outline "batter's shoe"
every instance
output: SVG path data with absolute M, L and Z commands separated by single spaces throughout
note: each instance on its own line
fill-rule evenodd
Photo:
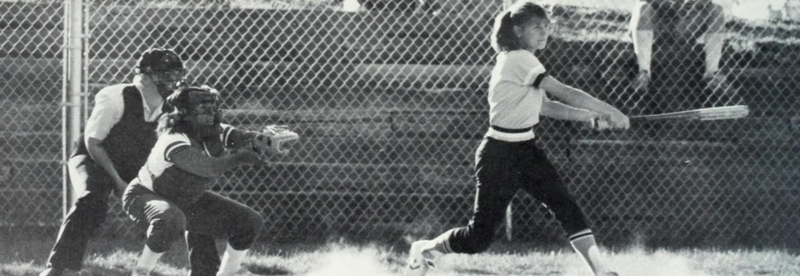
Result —
M 426 240 L 416 241 L 417 242 L 412 243 L 409 253 L 409 257 L 407 263 L 405 275 L 410 276 L 423 276 L 427 273 L 428 269 L 435 266 L 432 259 L 426 258 L 423 254 L 423 247 L 428 241 Z

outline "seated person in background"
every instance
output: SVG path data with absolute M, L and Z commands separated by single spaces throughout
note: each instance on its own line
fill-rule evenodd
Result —
M 725 83 L 725 78 L 718 73 L 724 41 L 724 15 L 722 7 L 709 0 L 639 0 L 632 11 L 630 26 L 639 71 L 634 85 L 638 96 L 648 98 L 643 102 L 648 105 L 643 112 L 649 113 L 677 111 L 683 109 L 728 105 L 732 103 L 734 89 Z
M 264 221 L 260 213 L 243 204 L 209 191 L 210 186 L 223 173 L 244 164 L 260 162 L 259 155 L 253 151 L 254 141 L 260 134 L 255 132 L 241 131 L 220 123 L 219 100 L 218 91 L 205 87 L 185 87 L 177 90 L 166 99 L 167 109 L 175 109 L 159 120 L 158 139 L 145 164 L 139 171 L 138 176 L 128 186 L 123 196 L 123 210 L 139 225 L 148 226 L 146 244 L 132 275 L 150 275 L 161 255 L 186 232 L 228 238 L 228 244 L 217 275 L 234 275 L 239 269 L 245 255 L 260 234 Z

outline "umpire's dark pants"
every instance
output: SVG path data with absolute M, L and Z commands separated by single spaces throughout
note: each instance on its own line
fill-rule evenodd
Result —
M 508 142 L 486 137 L 479 147 L 476 154 L 476 166 L 477 188 L 473 217 L 468 225 L 453 230 L 447 240 L 450 249 L 456 253 L 478 253 L 486 250 L 492 242 L 499 225 L 503 222 L 506 207 L 519 189 L 524 190 L 551 210 L 568 236 L 589 228 L 584 214 L 568 191 L 555 169 L 542 150 L 535 145 L 535 139 L 519 142 Z
M 78 192 L 76 201 L 62 224 L 55 244 L 48 259 L 47 267 L 64 268 L 75 270 L 81 270 L 84 256 L 88 242 L 95 230 L 101 226 L 108 211 L 108 198 L 113 189 L 113 182 L 105 170 L 86 155 L 76 155 L 70 158 L 68 165 L 70 180 L 74 190 Z M 192 233 L 187 236 L 192 272 L 191 276 L 212 275 L 218 270 L 220 263 L 219 256 L 213 240 L 199 234 Z M 199 271 L 215 271 L 210 274 L 200 274 Z

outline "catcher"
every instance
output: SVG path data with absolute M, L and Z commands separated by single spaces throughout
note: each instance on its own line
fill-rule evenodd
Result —
M 73 275 L 80 272 L 88 243 L 93 233 L 104 221 L 109 208 L 109 194 L 121 196 L 129 182 L 136 177 L 138 171 L 146 161 L 148 153 L 153 147 L 157 139 L 155 131 L 162 112 L 163 101 L 184 81 L 187 70 L 179 55 L 171 49 L 151 48 L 141 54 L 134 71 L 135 75 L 132 82 L 105 87 L 94 96 L 94 106 L 82 136 L 75 141 L 75 148 L 68 162 L 69 176 L 74 204 L 61 226 L 45 268 L 38 276 L 52 276 Z M 213 240 L 201 235 L 186 235 L 191 269 L 190 276 L 208 276 L 209 271 L 217 272 L 219 265 L 219 256 Z
M 137 177 L 128 186 L 123 196 L 123 209 L 136 223 L 147 227 L 146 243 L 132 275 L 149 275 L 161 255 L 186 232 L 228 238 L 228 243 L 217 275 L 233 275 L 237 273 L 248 250 L 256 240 L 265 222 L 260 213 L 249 207 L 230 199 L 209 191 L 210 185 L 223 173 L 244 164 L 254 164 L 261 161 L 256 150 L 262 149 L 273 154 L 286 154 L 286 150 L 281 148 L 282 143 L 298 139 L 297 134 L 284 129 L 270 128 L 264 133 L 238 130 L 228 125 L 220 124 L 219 93 L 215 90 L 205 86 L 180 88 L 167 98 L 169 114 L 160 120 L 158 128 L 159 137 L 145 164 L 140 170 Z

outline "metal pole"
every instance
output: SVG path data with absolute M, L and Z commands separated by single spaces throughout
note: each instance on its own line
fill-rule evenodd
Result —
M 70 103 L 72 104 L 70 113 L 71 129 L 70 141 L 74 141 L 80 137 L 81 133 L 82 115 L 81 111 L 82 81 L 82 69 L 83 65 L 82 56 L 82 42 L 83 38 L 82 29 L 82 11 L 83 9 L 82 0 L 73 0 L 71 16 L 71 32 L 72 36 L 71 47 L 71 56 Z
M 85 10 L 81 13 L 83 18 L 88 22 L 83 25 L 83 31 L 81 43 L 84 50 L 86 51 L 82 51 L 83 63 L 87 66 L 83 66 L 82 73 L 83 84 L 81 97 L 82 103 L 82 113 L 81 122 L 87 122 L 89 115 L 89 101 L 88 97 L 90 94 L 88 82 L 89 80 L 89 66 L 91 60 L 88 55 L 89 49 L 89 38 L 91 35 L 90 24 L 91 20 L 91 16 L 90 11 L 91 5 L 87 5 Z
M 82 61 L 81 57 L 82 53 L 82 0 L 67 0 L 65 10 L 65 20 L 66 41 L 64 49 L 65 69 L 65 77 L 62 113 L 64 121 L 62 125 L 62 130 L 64 133 L 62 140 L 62 155 L 63 174 L 62 186 L 63 194 L 62 207 L 63 215 L 65 218 L 74 199 L 69 183 L 67 165 L 69 153 L 72 152 L 72 142 L 77 140 L 81 133 L 81 89 L 82 79 L 81 75 Z
M 62 102 L 61 113 L 62 117 L 61 122 L 62 154 L 61 158 L 62 174 L 62 218 L 66 220 L 67 210 L 69 207 L 68 170 L 67 165 L 69 152 L 68 129 L 67 125 L 68 111 L 66 107 L 63 103 L 66 103 L 68 98 L 68 85 L 69 63 L 68 59 L 69 55 L 69 42 L 68 35 L 70 20 L 70 1 L 64 1 L 64 8 L 63 27 L 64 32 L 62 35 L 62 45 L 64 46 L 62 50 Z

